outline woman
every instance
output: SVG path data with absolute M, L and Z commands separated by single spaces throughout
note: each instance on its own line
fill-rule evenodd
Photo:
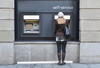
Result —
M 58 62 L 59 60 L 58 64 L 61 65 L 65 64 L 64 59 L 65 61 L 66 49 L 66 42 L 65 31 L 66 19 L 65 20 L 63 12 L 59 12 L 58 15 L 58 17 L 55 23 L 55 31 L 56 39 L 57 47 L 57 51 L 58 55 L 57 53 L 58 57 Z

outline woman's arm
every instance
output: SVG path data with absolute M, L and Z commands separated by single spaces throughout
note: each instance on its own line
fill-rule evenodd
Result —
M 56 35 L 57 27 L 57 21 L 56 20 L 54 21 L 55 25 L 55 32 L 54 32 Z
M 68 27 L 70 23 L 70 20 L 66 20 L 66 24 L 64 24 Z

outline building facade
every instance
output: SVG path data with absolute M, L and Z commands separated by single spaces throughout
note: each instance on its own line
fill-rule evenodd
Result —
M 66 15 L 66 16 L 70 15 L 70 18 L 68 18 L 71 22 L 71 27 L 72 35 L 74 38 L 74 40 L 69 40 L 67 44 L 66 53 L 66 59 L 67 61 L 71 61 L 79 63 L 100 63 L 100 40 L 100 29 L 99 25 L 100 19 L 100 9 L 99 0 L 98 1 L 90 0 L 79 0 L 81 1 L 76 0 L 76 2 L 72 1 L 74 0 L 65 0 L 60 2 L 60 0 L 57 2 L 53 2 L 52 0 L 49 2 L 45 0 L 46 1 L 42 2 L 42 0 L 32 2 L 37 5 L 34 5 L 27 5 L 27 1 L 27 0 L 1 0 L 0 3 L 0 44 L 0 64 L 16 64 L 17 62 L 24 61 L 57 61 L 56 50 L 56 44 L 53 40 L 53 31 L 52 33 L 53 28 L 54 27 L 50 28 L 54 25 L 50 23 L 45 24 L 43 22 L 53 21 L 53 18 L 56 18 L 56 15 L 58 11 L 63 10 L 63 11 Z M 27 15 L 35 15 L 37 18 L 38 19 L 42 18 L 40 23 L 42 23 L 39 31 L 38 27 L 37 29 L 36 27 L 37 31 L 34 30 L 33 33 L 36 32 L 35 33 L 44 32 L 39 35 L 34 35 L 34 36 L 30 34 L 31 30 L 30 32 L 28 31 L 29 34 L 25 34 L 23 33 L 27 33 L 27 29 L 20 28 L 23 26 L 24 25 L 18 23 L 22 23 L 24 19 L 24 22 L 31 21 L 30 19 L 28 21 Z M 45 7 L 46 9 L 42 9 L 38 7 L 37 4 L 40 3 L 40 5 L 43 5 L 44 2 L 47 4 L 52 4 L 48 6 L 45 5 L 42 7 Z M 50 32 L 48 32 L 44 26 L 44 25 L 48 27 L 50 30 Z M 30 26 L 31 27 L 33 25 L 28 24 L 25 28 Z M 37 41 L 35 41 L 34 37 L 38 37 Z M 37 7 L 32 7 L 33 9 L 32 8 L 31 10 L 31 6 L 35 6 Z M 68 1 L 67 8 L 66 5 L 67 1 Z M 37 9 L 37 12 L 33 13 L 33 11 L 36 11 Z M 77 23 L 79 24 L 73 24 L 73 22 Z M 73 11 L 74 12 L 70 14 L 71 11 Z M 52 6 L 52 9 L 49 8 Z M 45 18 L 47 19 L 45 21 L 44 18 Z M 35 26 L 37 25 L 39 24 L 35 24 Z M 33 0 L 28 0 L 30 1 L 32 1 Z M 68 8 L 69 6 L 70 8 L 70 9 Z M 41 17 L 38 16 L 41 15 Z M 31 22 L 29 23 L 33 24 Z M 47 25 L 51 25 L 52 26 L 50 26 Z M 60 4 L 61 6 L 58 5 Z M 73 8 L 74 5 L 74 10 Z M 32 28 L 27 28 L 30 29 Z M 26 5 L 24 5 L 25 3 Z M 48 10 L 46 10 L 47 8 Z M 26 18 L 25 16 L 26 14 Z M 45 17 L 49 17 L 47 18 Z M 43 26 L 42 24 L 44 24 Z M 23 25 L 21 26 L 19 25 Z M 32 39 L 30 39 L 31 37 Z M 27 12 L 29 13 L 26 13 Z M 73 26 L 74 25 L 76 26 Z M 49 41 L 46 41 L 47 40 Z

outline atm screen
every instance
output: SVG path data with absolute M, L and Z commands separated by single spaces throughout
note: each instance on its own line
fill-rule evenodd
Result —
M 39 15 L 25 15 L 23 16 L 24 20 L 24 33 L 39 33 L 39 18 L 40 20 Z

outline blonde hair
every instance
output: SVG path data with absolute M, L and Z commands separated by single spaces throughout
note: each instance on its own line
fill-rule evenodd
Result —
M 64 18 L 58 18 L 57 21 L 58 24 L 65 24 L 66 23 L 66 19 Z

